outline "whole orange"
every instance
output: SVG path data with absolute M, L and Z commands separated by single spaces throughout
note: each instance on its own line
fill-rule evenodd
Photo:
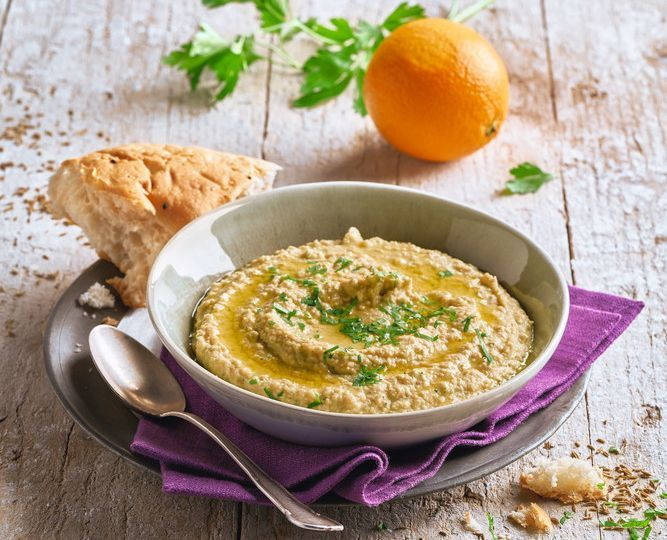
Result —
M 377 128 L 386 140 L 399 150 L 417 158 L 434 161 L 445 161 L 460 158 L 482 147 L 496 136 L 508 112 L 509 94 L 509 81 L 504 63 L 491 45 L 472 28 L 441 18 L 428 18 L 414 21 L 399 27 L 382 42 L 369 63 L 364 82 L 363 95 L 367 109 Z

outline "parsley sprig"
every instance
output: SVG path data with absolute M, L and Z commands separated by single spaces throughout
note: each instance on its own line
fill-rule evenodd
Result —
M 507 181 L 505 187 L 504 194 L 523 194 L 536 192 L 543 185 L 553 179 L 553 174 L 542 171 L 538 166 L 528 162 L 524 162 L 511 169 L 510 173 L 514 178 Z
M 202 22 L 199 30 L 190 40 L 164 58 L 164 63 L 186 72 L 192 91 L 199 86 L 202 73 L 207 69 L 214 75 L 218 83 L 213 94 L 215 101 L 221 101 L 233 92 L 242 73 L 260 59 L 282 64 L 301 73 L 303 77 L 300 94 L 293 102 L 294 107 L 313 107 L 341 94 L 352 84 L 356 89 L 354 108 L 360 115 L 366 115 L 366 109 L 361 92 L 367 67 L 373 54 L 385 37 L 401 25 L 426 16 L 422 5 L 402 2 L 377 25 L 361 19 L 355 23 L 340 17 L 331 18 L 328 22 L 320 22 L 313 18 L 304 19 L 294 16 L 287 0 L 201 0 L 209 8 L 217 8 L 236 3 L 253 3 L 257 11 L 261 33 L 272 39 L 265 42 L 257 34 L 239 35 L 230 41 L 224 40 L 213 28 Z M 313 55 L 302 62 L 293 57 L 285 47 L 298 34 L 315 42 L 318 47 Z M 494 0 L 478 0 L 462 10 L 453 9 L 448 16 L 456 22 L 463 22 L 491 4 Z

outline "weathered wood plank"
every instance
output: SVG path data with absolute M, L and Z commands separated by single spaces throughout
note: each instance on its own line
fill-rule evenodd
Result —
M 245 80 L 245 91 L 214 112 L 196 105 L 196 99 L 182 98 L 182 76 L 160 65 L 161 55 L 191 34 L 205 10 L 195 2 L 185 5 L 157 2 L 12 2 L 0 49 L 0 109 L 1 121 L 0 162 L 7 163 L 1 172 L 2 214 L 0 276 L 1 378 L 12 383 L 0 387 L 0 507 L 0 536 L 6 538 L 65 537 L 235 537 L 239 504 L 161 494 L 159 480 L 115 457 L 76 427 L 56 400 L 43 372 L 41 356 L 41 328 L 60 291 L 95 258 L 76 228 L 55 224 L 44 214 L 26 212 L 23 200 L 33 199 L 46 183 L 52 163 L 102 146 L 140 140 L 194 143 L 258 154 L 265 111 L 246 95 L 265 92 L 265 76 L 261 71 Z M 247 9 L 226 17 L 235 28 L 249 23 Z M 34 272 L 58 272 L 54 279 L 42 279 L 36 287 Z M 11 196 L 26 186 L 31 188 L 27 194 Z M 0 3 L 0 18 L 8 2 Z M 7 133 L 19 133 L 13 142 Z
M 566 8 L 556 3 L 547 4 L 546 14 L 552 51 L 556 109 L 561 126 L 563 144 L 562 169 L 573 247 L 573 271 L 576 284 L 644 300 L 646 309 L 595 369 L 588 396 L 592 434 L 607 441 L 606 445 L 621 448 L 624 440 L 627 444 L 620 457 L 595 456 L 596 465 L 620 462 L 646 468 L 662 480 L 667 469 L 664 447 L 667 439 L 667 426 L 662 418 L 666 403 L 667 372 L 665 366 L 667 324 L 665 264 L 667 260 L 667 197 L 667 182 L 664 103 L 666 70 L 664 40 L 664 2 L 656 1 L 629 4 L 600 2 L 573 3 Z M 665 533 L 664 521 L 659 520 L 654 527 L 656 538 Z M 590 31 L 591 20 L 600 31 Z

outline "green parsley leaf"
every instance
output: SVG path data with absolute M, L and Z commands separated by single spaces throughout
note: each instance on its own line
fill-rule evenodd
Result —
M 248 3 L 252 0 L 202 0 L 202 4 L 208 8 L 211 9 L 223 6 L 232 3 Z
M 608 450 L 608 453 L 613 454 L 618 454 L 620 453 L 618 449 L 614 446 L 610 446 Z
M 326 101 L 341 94 L 346 89 L 353 77 L 353 56 L 356 51 L 354 47 L 349 46 L 337 51 L 331 51 L 326 47 L 322 47 L 311 57 L 305 62 L 302 69 L 305 75 L 300 91 L 300 96 L 291 104 L 295 107 L 311 107 Z
M 382 521 L 381 521 L 373 528 L 377 531 L 384 531 L 388 530 L 388 526 Z
M 190 42 L 183 44 L 180 49 L 173 51 L 163 59 L 164 63 L 186 72 L 192 91 L 198 87 L 202 72 L 207 69 L 213 72 L 220 83 L 215 91 L 215 99 L 219 101 L 228 96 L 235 88 L 241 73 L 248 70 L 249 66 L 263 57 L 254 51 L 254 36 L 237 36 L 231 43 L 227 42 L 206 24 L 202 23 L 199 30 Z
M 486 516 L 487 516 L 488 529 L 492 540 L 498 540 L 496 535 L 495 532 L 494 522 L 494 518 L 491 514 L 487 512 Z
M 315 394 L 315 399 L 311 402 L 307 404 L 307 408 L 311 408 L 309 409 L 315 408 L 322 404 L 322 401 L 318 393 Z
M 258 383 L 258 382 L 257 378 L 253 378 L 249 380 L 249 384 L 254 385 Z
M 664 491 L 660 493 L 659 497 L 662 499 L 667 499 L 667 492 L 664 492 Z
M 596 484 L 597 489 L 602 490 L 604 490 L 605 486 L 605 483 L 603 482 Z
M 283 292 L 279 294 L 278 298 L 283 301 L 287 301 L 287 297 L 286 293 Z
M 475 316 L 467 316 L 463 321 L 463 327 L 462 325 L 463 332 L 468 332 L 470 325 L 474 317 Z
M 305 325 L 304 323 L 299 321 L 298 323 L 297 321 L 297 325 L 301 331 L 304 331 L 305 327 Z
M 328 359 L 332 358 L 333 353 L 340 348 L 339 347 L 338 345 L 334 345 L 328 349 L 323 352 L 323 360 L 325 363 Z
M 484 340 L 486 334 L 476 329 L 475 333 L 477 337 L 480 349 L 482 355 L 486 360 L 488 365 L 493 362 L 493 358 L 490 353 L 489 353 Z
M 353 261 L 349 259 L 342 257 L 336 260 L 333 265 L 335 272 L 338 272 L 351 265 Z
M 311 288 L 310 294 L 302 299 L 302 303 L 309 306 L 316 307 L 320 306 L 319 295 L 319 289 L 316 285 Z
M 562 525 L 568 520 L 572 517 L 573 513 L 569 511 L 564 511 L 563 515 L 559 520 L 560 525 Z
M 415 332 L 415 336 L 432 342 L 436 342 L 439 339 L 437 335 L 433 336 L 429 336 L 420 332 Z
M 280 397 L 284 394 L 284 390 L 282 390 L 276 395 L 274 395 L 271 389 L 267 387 L 264 387 L 264 391 L 267 396 L 271 399 L 275 400 L 280 401 Z
M 308 25 L 307 30 L 324 43 L 303 65 L 304 79 L 299 96 L 292 104 L 296 107 L 312 107 L 341 94 L 354 79 L 357 90 L 354 106 L 355 110 L 363 116 L 367 113 L 362 94 L 365 72 L 373 53 L 388 34 L 401 25 L 424 16 L 423 7 L 403 2 L 379 25 L 373 25 L 361 19 L 354 28 L 345 19 L 335 18 L 330 20 L 330 27 L 314 22 Z
M 293 326 L 291 319 L 297 314 L 297 310 L 288 310 L 281 306 L 277 304 L 273 304 L 273 308 L 281 317 L 281 318 L 291 326 Z
M 321 274 L 325 274 L 327 271 L 325 266 L 317 263 L 316 263 L 307 267 L 307 272 L 312 275 Z
M 438 271 L 438 275 L 440 278 L 444 278 L 449 277 L 455 275 L 450 271 L 448 270 Z
M 416 4 L 410 4 L 407 2 L 402 2 L 386 17 L 381 26 L 386 31 L 391 32 L 400 26 L 408 22 L 426 17 L 425 16 L 424 8 L 420 5 Z
M 382 365 L 376 368 L 369 368 L 360 363 L 360 368 L 358 373 L 353 382 L 353 386 L 365 386 L 378 383 L 382 380 L 382 376 L 380 374 L 385 371 L 385 367 L 386 366 Z
M 515 178 L 506 182 L 504 194 L 523 194 L 536 192 L 542 185 L 552 180 L 554 175 L 545 172 L 535 165 L 528 162 L 524 162 L 510 170 L 510 174 Z
M 662 517 L 667 516 L 667 510 L 663 509 L 658 509 L 652 508 L 644 511 L 644 516 L 653 519 L 657 517 Z

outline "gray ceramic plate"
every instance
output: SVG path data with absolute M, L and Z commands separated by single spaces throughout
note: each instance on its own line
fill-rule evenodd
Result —
M 65 292 L 51 312 L 44 334 L 44 357 L 46 369 L 51 382 L 64 407 L 80 426 L 107 448 L 124 458 L 155 473 L 159 472 L 156 464 L 130 452 L 129 445 L 137 426 L 138 418 L 121 404 L 97 373 L 89 356 L 87 340 L 89 331 L 108 314 L 120 320 L 126 311 L 118 301 L 115 309 L 97 311 L 95 319 L 84 316 L 84 310 L 76 304 L 76 298 L 95 282 L 101 282 L 119 273 L 111 263 L 99 261 L 86 270 Z M 573 387 L 547 408 L 533 415 L 511 434 L 500 441 L 483 448 L 459 450 L 448 458 L 445 466 L 434 476 L 405 493 L 404 497 L 417 496 L 448 489 L 477 479 L 504 467 L 531 451 L 550 437 L 570 415 L 583 396 L 590 376 L 588 371 Z M 342 500 L 332 498 L 321 502 L 345 504 Z M 76 344 L 81 344 L 80 352 Z

